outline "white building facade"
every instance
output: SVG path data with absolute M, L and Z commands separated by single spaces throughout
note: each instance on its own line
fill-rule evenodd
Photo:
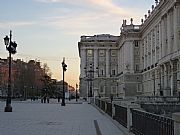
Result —
M 119 37 L 120 36 L 114 36 L 107 34 L 101 34 L 103 35 L 85 36 L 81 36 L 81 40 L 78 44 L 79 48 L 79 52 L 81 60 L 80 71 L 80 92 L 83 97 L 93 96 L 94 94 L 98 96 L 108 96 L 111 94 L 117 94 L 116 92 L 117 88 L 114 85 L 115 82 L 113 81 L 116 76 L 118 72 L 118 56 L 117 58 L 118 52 L 117 41 Z M 111 86 L 108 84 L 112 84 Z
M 175 96 L 180 92 L 180 0 L 155 0 L 156 6 L 152 6 L 152 10 L 148 10 L 148 15 L 145 15 L 145 19 L 143 20 L 141 25 L 134 25 L 132 18 L 129 25 L 124 19 L 121 29 L 121 33 L 120 36 L 105 35 L 87 36 L 82 36 L 81 40 L 78 44 L 81 61 L 80 72 L 81 70 L 80 79 L 80 89 L 82 96 L 88 96 L 88 93 L 95 94 L 102 96 L 111 96 L 109 95 L 124 97 L 124 96 L 145 95 Z

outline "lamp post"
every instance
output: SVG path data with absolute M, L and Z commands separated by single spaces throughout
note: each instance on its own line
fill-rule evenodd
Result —
M 5 39 L 4 37 L 4 41 L 6 48 L 6 49 L 9 53 L 9 69 L 8 84 L 8 89 L 7 96 L 6 105 L 4 111 L 5 112 L 12 112 L 11 101 L 11 54 L 15 54 L 16 53 L 16 49 L 17 45 L 16 42 L 12 42 L 12 32 L 10 29 L 10 38 L 6 35 Z
M 64 74 L 67 69 L 66 70 L 67 66 L 65 63 L 65 58 L 63 58 L 62 66 L 63 70 L 63 94 L 61 106 L 65 106 L 65 96 L 64 83 Z

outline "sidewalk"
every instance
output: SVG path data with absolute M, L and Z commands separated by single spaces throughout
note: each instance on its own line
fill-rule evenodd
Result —
M 62 106 L 56 102 L 50 102 L 50 104 L 42 104 L 39 102 L 33 102 L 28 101 L 24 102 L 12 102 L 13 112 L 11 113 L 4 112 L 5 102 L 0 102 L 0 135 L 124 135 L 122 131 L 113 124 L 111 120 L 101 113 L 95 108 L 91 105 L 86 103 L 79 104 L 75 104 L 74 101 L 68 102 L 66 106 Z

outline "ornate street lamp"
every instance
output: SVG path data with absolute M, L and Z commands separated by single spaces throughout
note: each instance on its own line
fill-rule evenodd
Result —
M 4 39 L 4 41 L 6 48 L 6 49 L 9 53 L 9 69 L 8 84 L 8 89 L 7 96 L 6 105 L 4 111 L 7 112 L 12 112 L 11 101 L 11 95 L 12 97 L 11 90 L 11 54 L 15 54 L 16 53 L 16 49 L 17 45 L 15 42 L 12 42 L 12 31 L 10 31 L 10 39 L 7 35 Z
M 65 106 L 65 96 L 64 83 L 64 74 L 67 69 L 67 65 L 65 63 L 65 58 L 63 58 L 62 66 L 63 70 L 63 94 L 61 106 Z

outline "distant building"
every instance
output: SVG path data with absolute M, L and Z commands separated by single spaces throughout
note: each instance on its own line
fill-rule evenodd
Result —
M 61 80 L 62 81 L 57 81 L 56 84 L 56 90 L 57 96 L 58 96 L 62 97 L 63 95 L 63 81 Z M 68 92 L 68 83 L 66 82 L 64 82 L 64 89 L 65 93 L 69 93 Z M 66 95 L 68 94 L 64 94 Z
M 148 10 L 148 14 L 141 20 L 142 24 L 140 25 L 134 25 L 132 17 L 128 25 L 126 20 L 123 20 L 120 36 L 114 36 L 107 34 L 88 36 L 81 36 L 81 40 L 78 44 L 79 50 L 79 55 L 81 60 L 80 71 L 80 88 L 81 96 L 85 97 L 94 95 L 99 96 L 114 96 L 123 97 L 139 95 L 148 95 L 171 96 L 176 96 L 180 91 L 180 60 L 179 62 L 180 54 L 180 1 L 165 0 L 156 1 L 156 6 L 152 6 L 152 10 Z
M 112 85 L 115 83 L 116 84 L 114 81 L 118 72 L 118 46 L 117 41 L 119 37 L 120 36 L 114 36 L 107 34 L 101 34 L 103 35 L 85 36 L 81 36 L 81 40 L 78 44 L 80 57 L 81 58 L 80 75 L 80 90 L 81 96 L 85 97 L 92 96 L 95 90 L 97 94 L 101 96 L 108 96 L 111 94 L 116 94 L 116 86 Z

